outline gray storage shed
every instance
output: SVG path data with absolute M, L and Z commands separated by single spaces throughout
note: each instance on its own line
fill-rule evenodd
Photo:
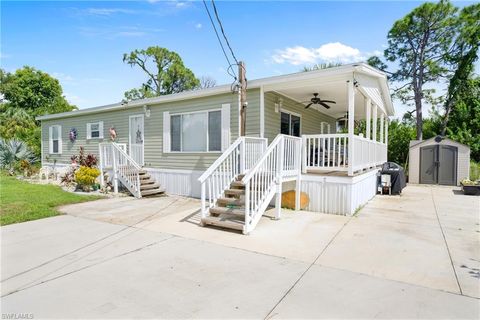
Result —
M 469 177 L 470 161 L 470 148 L 465 145 L 444 137 L 437 136 L 427 140 L 414 140 L 410 141 L 409 156 L 409 183 L 433 184 L 448 185 L 458 185 L 464 179 Z

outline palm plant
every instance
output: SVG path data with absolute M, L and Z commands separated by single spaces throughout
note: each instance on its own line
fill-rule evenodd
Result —
M 0 139 L 0 168 L 10 170 L 14 168 L 15 164 L 21 161 L 26 161 L 31 164 L 39 160 L 32 151 L 28 147 L 25 142 L 13 139 L 8 141 Z

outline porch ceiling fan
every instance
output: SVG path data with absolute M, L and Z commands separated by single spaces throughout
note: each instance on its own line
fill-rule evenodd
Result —
M 303 102 L 311 102 L 305 107 L 306 109 L 308 108 L 312 105 L 319 104 L 317 105 L 321 105 L 327 109 L 330 109 L 330 106 L 326 103 L 331 103 L 336 104 L 336 102 L 331 100 L 322 100 L 322 99 L 318 97 L 318 93 L 313 93 L 313 96 L 315 96 L 308 101 Z

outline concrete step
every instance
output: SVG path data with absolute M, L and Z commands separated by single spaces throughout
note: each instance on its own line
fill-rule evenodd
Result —
M 161 188 L 154 188 L 156 189 L 145 190 L 141 190 L 142 197 L 157 195 L 161 195 L 161 194 L 165 193 L 165 189 Z
M 217 199 L 217 206 L 225 207 L 228 206 L 235 206 L 242 207 L 246 204 L 245 203 L 244 199 L 228 198 L 224 197 L 226 198 L 221 198 Z
M 214 217 L 210 216 L 205 218 L 202 218 L 201 221 L 203 225 L 211 225 L 224 228 L 238 230 L 243 231 L 244 224 L 244 220 L 243 219 L 239 219 L 235 216 L 231 215 L 233 216 L 223 217 L 225 216 L 219 217 Z
M 153 189 L 160 188 L 160 185 L 158 183 L 154 183 L 152 184 L 145 184 L 140 186 L 140 188 L 143 192 L 143 190 L 148 190 Z
M 243 209 L 234 208 L 220 207 L 214 207 L 209 209 L 209 211 L 212 216 L 229 215 L 245 216 L 245 210 Z

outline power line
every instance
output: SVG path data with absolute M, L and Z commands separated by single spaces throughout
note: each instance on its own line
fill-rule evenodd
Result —
M 209 10 L 205 0 L 203 0 L 203 3 L 209 17 L 211 23 L 216 35 L 218 41 L 229 66 L 226 71 L 235 79 L 236 82 L 237 78 L 235 71 L 232 68 L 233 76 L 230 72 L 231 66 L 234 65 L 230 61 L 224 47 L 219 35 L 216 27 Z M 232 54 L 235 60 L 236 62 L 236 60 L 232 50 Z M 222 34 L 223 32 L 223 27 L 222 29 Z M 229 45 L 228 42 L 227 40 L 227 44 Z M 216 8 L 215 11 L 216 13 Z
M 214 0 L 211 0 L 214 10 L 215 15 L 221 30 L 222 34 L 229 49 L 231 53 L 233 58 L 235 61 L 238 66 L 239 64 L 239 63 L 236 57 L 225 33 L 223 26 L 219 17 L 218 13 Z

